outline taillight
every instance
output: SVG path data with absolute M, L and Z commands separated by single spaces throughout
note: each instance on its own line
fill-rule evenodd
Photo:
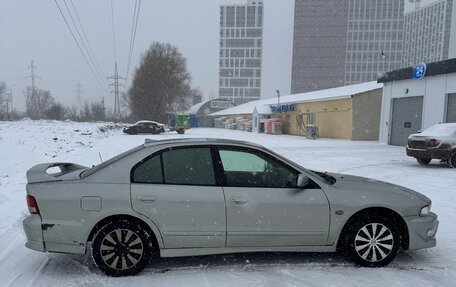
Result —
M 440 143 L 440 141 L 436 139 L 430 139 L 429 142 L 429 147 L 435 147 L 439 145 Z
M 40 213 L 37 202 L 34 196 L 28 195 L 27 195 L 26 199 L 27 201 L 28 209 L 31 214 L 37 214 L 39 215 Z

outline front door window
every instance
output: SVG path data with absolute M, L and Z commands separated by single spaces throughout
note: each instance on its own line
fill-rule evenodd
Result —
M 220 149 L 219 151 L 225 179 L 225 185 L 233 187 L 256 187 L 279 188 L 291 188 L 296 187 L 298 174 L 299 173 L 282 163 L 262 153 L 254 151 L 235 150 L 225 149 Z

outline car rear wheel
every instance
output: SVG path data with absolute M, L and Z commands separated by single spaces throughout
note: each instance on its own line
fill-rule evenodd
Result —
M 387 265 L 394 259 L 398 252 L 400 244 L 400 237 L 398 229 L 394 224 L 394 221 L 386 217 L 379 215 L 372 215 L 365 219 L 359 220 L 352 225 L 347 235 L 346 241 L 348 246 L 346 246 L 348 253 L 356 264 L 367 267 L 381 267 Z
M 452 166 L 454 168 L 456 168 L 456 151 L 454 152 L 453 152 L 449 159 L 449 161 L 448 161 L 451 167 Z
M 149 234 L 139 224 L 127 221 L 112 222 L 103 227 L 95 236 L 92 246 L 92 257 L 97 267 L 104 273 L 110 276 L 124 276 L 133 275 L 139 272 L 147 266 L 152 256 L 152 247 Z
M 431 159 L 423 158 L 416 158 L 418 163 L 422 165 L 428 165 L 430 163 Z

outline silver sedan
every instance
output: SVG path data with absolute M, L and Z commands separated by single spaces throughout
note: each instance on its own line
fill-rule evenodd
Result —
M 329 252 L 342 251 L 361 266 L 378 267 L 391 263 L 399 249 L 414 250 L 436 246 L 437 216 L 430 211 L 431 201 L 423 195 L 407 188 L 374 180 L 346 175 L 315 172 L 302 167 L 261 146 L 245 142 L 217 139 L 183 139 L 158 141 L 147 140 L 144 144 L 91 168 L 69 163 L 51 163 L 34 166 L 27 173 L 27 203 L 31 214 L 24 220 L 23 225 L 27 238 L 26 247 L 45 252 L 84 253 L 91 252 L 95 263 L 101 271 L 112 276 L 132 275 L 142 270 L 154 256 L 171 257 L 261 251 L 302 252 Z M 52 167 L 57 173 L 49 173 Z

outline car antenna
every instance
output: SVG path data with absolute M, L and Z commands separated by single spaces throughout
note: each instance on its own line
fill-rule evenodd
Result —
M 101 152 L 99 152 L 99 155 L 101 163 L 103 162 L 101 154 Z

